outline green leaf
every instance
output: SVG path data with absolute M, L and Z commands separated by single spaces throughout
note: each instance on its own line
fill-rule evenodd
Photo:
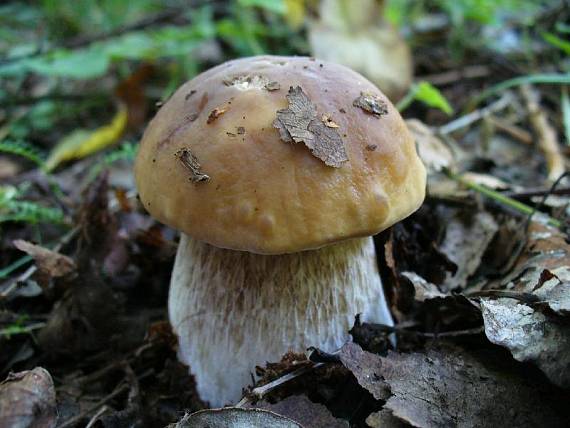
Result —
M 237 2 L 239 6 L 244 7 L 259 7 L 272 12 L 280 14 L 285 14 L 287 10 L 286 6 L 283 0 L 238 0 Z
M 399 111 L 403 111 L 414 101 L 419 101 L 433 108 L 436 108 L 444 112 L 449 115 L 453 114 L 453 109 L 447 100 L 438 89 L 428 82 L 422 81 L 420 83 L 414 84 L 406 96 L 398 102 L 397 107 Z
M 29 69 L 37 73 L 49 76 L 69 77 L 79 79 L 88 79 L 103 76 L 107 71 L 109 64 L 109 57 L 96 47 L 75 51 L 59 50 L 48 56 L 29 60 L 28 65 Z
M 87 47 L 75 50 L 63 49 L 58 49 L 37 57 L 25 58 L 0 65 L 0 76 L 17 76 L 27 72 L 33 72 L 47 76 L 64 77 L 79 79 L 91 79 L 103 76 L 113 62 L 125 60 L 152 60 L 165 57 L 186 56 L 202 42 L 217 36 L 211 8 L 205 6 L 193 13 L 192 24 L 185 26 L 165 26 L 155 30 L 135 31 L 107 40 L 94 43 Z
M 8 153 L 20 156 L 25 158 L 33 162 L 39 166 L 42 166 L 44 163 L 43 156 L 36 147 L 30 144 L 23 142 L 0 141 L 0 153 Z
M 564 129 L 566 140 L 566 144 L 570 146 L 570 99 L 568 93 L 568 86 L 564 86 L 562 89 L 561 105 L 562 107 L 562 114 Z
M 570 41 L 564 40 L 554 34 L 545 32 L 546 33 L 542 33 L 542 36 L 545 41 L 558 48 L 565 52 L 568 55 L 570 55 Z
M 438 89 L 429 83 L 424 81 L 422 81 L 416 85 L 415 99 L 431 107 L 439 109 L 449 115 L 453 114 L 453 109 L 447 100 Z

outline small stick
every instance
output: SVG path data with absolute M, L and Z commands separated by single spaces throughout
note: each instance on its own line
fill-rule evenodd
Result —
M 316 363 L 311 365 L 300 368 L 281 377 L 265 385 L 258 387 L 254 388 L 247 396 L 243 398 L 237 403 L 235 407 L 242 407 L 251 401 L 252 398 L 259 400 L 272 391 L 278 387 L 286 383 L 311 371 L 324 365 L 326 363 Z
M 118 387 L 111 393 L 93 405 L 88 407 L 77 415 L 69 419 L 59 426 L 59 428 L 65 428 L 73 426 L 79 422 L 88 415 L 104 406 L 118 396 L 125 392 L 129 389 L 129 385 L 125 383 Z
M 523 214 L 530 216 L 534 215 L 537 211 L 537 210 L 527 205 L 489 188 L 467 180 L 465 178 L 446 169 L 445 172 L 450 178 L 469 188 L 490 198 Z M 547 223 L 551 226 L 558 228 L 562 227 L 560 221 L 550 217 L 543 213 L 540 213 L 548 218 Z
M 491 116 L 488 118 L 491 122 L 498 130 L 503 132 L 526 145 L 531 145 L 533 141 L 532 135 L 527 131 L 515 125 L 510 124 L 498 118 Z
M 564 160 L 559 147 L 556 133 L 546 116 L 540 105 L 540 97 L 538 93 L 531 84 L 521 85 L 520 91 L 522 96 L 525 101 L 527 109 L 529 113 L 529 120 L 536 134 L 538 144 L 544 155 L 546 160 L 548 172 L 548 180 L 553 182 L 565 172 L 565 167 Z
M 105 405 L 95 413 L 88 423 L 85 428 L 92 428 L 99 418 L 110 409 L 107 405 Z
M 437 133 L 441 135 L 446 135 L 468 126 L 497 111 L 504 109 L 510 105 L 512 100 L 512 97 L 508 92 L 500 98 L 500 99 L 485 107 L 460 117 L 438 128 Z

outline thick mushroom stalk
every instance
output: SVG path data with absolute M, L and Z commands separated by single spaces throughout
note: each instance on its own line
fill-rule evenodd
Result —
M 250 383 L 255 365 L 263 365 L 268 361 L 277 361 L 289 350 L 302 352 L 310 345 L 329 352 L 336 350 L 349 338 L 348 332 L 358 312 L 366 321 L 392 325 L 392 319 L 386 303 L 377 266 L 373 238 L 357 238 L 314 250 L 282 255 L 263 255 L 217 248 L 182 234 L 171 281 L 169 304 L 170 321 L 179 340 L 179 358 L 190 367 L 196 379 L 199 395 L 214 407 L 234 403 L 241 397 L 242 389 Z

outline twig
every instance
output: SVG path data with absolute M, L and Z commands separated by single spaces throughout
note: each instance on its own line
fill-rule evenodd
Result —
M 473 292 L 465 294 L 466 297 L 487 297 L 510 298 L 515 299 L 521 301 L 525 303 L 536 303 L 540 301 L 539 297 L 531 293 L 505 290 L 483 290 L 481 291 Z
M 85 428 L 92 428 L 99 418 L 111 408 L 106 405 L 105 405 L 95 413 L 88 423 Z
M 93 405 L 88 407 L 81 412 L 77 415 L 69 419 L 59 426 L 59 428 L 65 428 L 73 426 L 89 415 L 91 413 L 99 409 L 129 389 L 129 384 L 124 383 L 117 388 L 111 393 Z
M 437 133 L 441 135 L 446 135 L 468 126 L 491 114 L 507 107 L 511 104 L 512 98 L 511 94 L 505 94 L 500 99 L 485 107 L 458 118 L 438 128 Z
M 532 144 L 533 140 L 531 133 L 515 125 L 510 124 L 498 118 L 489 115 L 488 119 L 498 130 L 503 132 L 507 134 L 517 140 L 523 143 L 528 145 Z
M 522 96 L 525 101 L 529 115 L 530 122 L 536 134 L 539 147 L 543 152 L 546 160 L 548 173 L 548 180 L 552 182 L 562 175 L 565 171 L 564 161 L 557 140 L 556 133 L 548 121 L 540 105 L 540 97 L 537 91 L 529 84 L 521 85 L 520 91 Z
M 519 212 L 529 216 L 533 216 L 537 210 L 531 207 L 494 190 L 470 181 L 459 175 L 445 168 L 444 172 L 452 179 L 467 187 Z M 557 220 L 552 218 L 543 213 L 541 213 L 547 217 L 547 223 L 553 227 L 560 228 L 562 224 Z
M 115 398 L 133 387 L 137 388 L 135 395 L 138 391 L 138 380 L 142 379 L 148 376 L 154 372 L 154 369 L 150 368 L 140 375 L 136 377 L 137 381 L 136 385 L 131 385 L 127 383 L 123 383 L 118 387 L 111 393 L 93 405 L 88 407 L 80 413 L 64 422 L 59 428 L 65 428 L 70 427 L 76 424 L 88 415 L 104 406 Z M 129 374 L 128 368 L 127 370 L 127 379 L 135 373 Z
M 560 187 L 555 189 L 541 188 L 532 188 L 519 191 L 509 191 L 502 193 L 506 196 L 510 197 L 514 199 L 526 199 L 534 197 L 549 195 L 557 195 L 566 196 L 570 195 L 570 187 Z
M 259 400 L 261 399 L 270 392 L 282 385 L 315 369 L 321 367 L 326 363 L 316 363 L 298 369 L 279 378 L 263 386 L 255 388 L 237 403 L 235 407 L 242 407 L 248 403 L 253 399 Z
M 484 332 L 484 327 L 476 327 L 476 328 L 460 330 L 443 332 L 438 333 L 420 332 L 414 332 L 421 336 L 428 338 L 437 338 L 452 337 L 456 337 L 468 335 L 476 335 Z

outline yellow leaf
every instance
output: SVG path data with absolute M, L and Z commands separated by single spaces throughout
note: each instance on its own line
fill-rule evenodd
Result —
M 299 29 L 304 22 L 305 17 L 306 13 L 306 7 L 305 0 L 284 0 L 286 8 L 286 13 L 285 18 L 290 27 L 294 29 Z
M 67 135 L 54 147 L 47 160 L 45 166 L 46 171 L 51 171 L 63 162 L 76 159 L 80 159 L 103 149 L 115 143 L 122 136 L 127 124 L 127 109 L 124 105 L 120 105 L 118 110 L 110 123 L 93 130 L 78 129 Z

